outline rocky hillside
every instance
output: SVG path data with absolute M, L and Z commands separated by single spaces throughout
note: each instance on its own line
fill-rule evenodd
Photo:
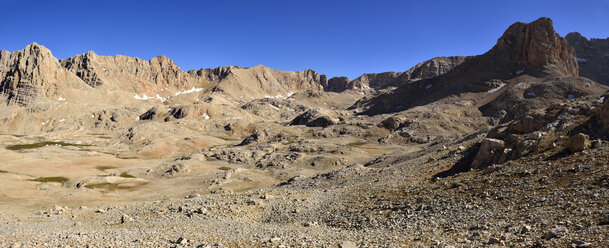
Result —
M 594 38 L 589 40 L 576 32 L 566 34 L 565 38 L 570 46 L 571 46 L 575 49 L 580 69 L 580 76 L 586 77 L 603 84 L 609 85 L 609 73 L 607 69 L 609 66 L 609 38 L 603 39 L 596 39 Z

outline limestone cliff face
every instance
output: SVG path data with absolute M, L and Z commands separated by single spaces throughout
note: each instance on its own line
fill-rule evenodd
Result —
M 565 38 L 568 44 L 575 49 L 580 70 L 580 76 L 586 77 L 602 84 L 609 85 L 609 38 L 603 39 L 589 39 L 576 32 L 566 34 Z
M 140 92 L 149 93 L 153 91 L 157 92 L 161 89 L 168 88 L 172 88 L 179 89 L 194 86 L 200 86 L 207 82 L 207 80 L 194 72 L 183 71 L 170 59 L 164 56 L 157 56 L 147 61 L 138 58 L 119 55 L 115 56 L 100 56 L 91 51 L 90 52 L 65 59 L 60 61 L 65 68 L 79 77 L 88 84 L 93 87 L 97 87 L 104 86 L 112 88 L 119 88 L 136 92 Z
M 58 61 L 46 47 L 33 43 L 22 50 L 15 51 L 11 53 L 6 51 L 0 51 L 0 99 L 10 105 L 17 104 L 17 105 L 26 106 L 41 98 L 49 97 L 57 95 L 62 89 L 71 88 L 84 88 L 86 85 L 77 77 L 63 68 Z

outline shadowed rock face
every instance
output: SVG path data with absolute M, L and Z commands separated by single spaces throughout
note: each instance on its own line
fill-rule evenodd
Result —
M 566 34 L 565 38 L 568 44 L 574 48 L 577 55 L 580 72 L 580 76 L 586 77 L 603 84 L 609 85 L 609 61 L 609 38 L 605 39 L 589 39 L 576 32 Z
M 74 88 L 83 87 L 83 82 L 73 74 L 66 71 L 48 49 L 35 43 L 32 43 L 22 50 L 11 52 L 0 50 L 0 99 L 4 99 L 9 105 L 15 104 L 25 106 L 35 101 L 40 97 L 46 97 L 54 95 L 60 90 L 70 87 Z

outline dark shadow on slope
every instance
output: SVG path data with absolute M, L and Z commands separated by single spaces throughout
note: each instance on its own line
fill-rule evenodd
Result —
M 464 172 L 470 171 L 473 160 L 480 147 L 479 143 L 475 145 L 466 150 L 464 156 L 458 161 L 449 169 L 445 171 L 438 173 L 433 176 L 433 178 L 443 178 L 448 177 Z

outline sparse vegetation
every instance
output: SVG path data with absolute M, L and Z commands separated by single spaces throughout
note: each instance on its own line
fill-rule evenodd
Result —
M 33 181 L 44 183 L 60 183 L 63 185 L 64 185 L 69 181 L 67 178 L 63 177 L 40 177 L 38 178 L 30 180 Z
M 135 176 L 131 175 L 126 172 L 124 172 L 120 174 L 120 177 L 127 178 L 136 178 Z
M 76 144 L 61 142 L 56 142 L 46 141 L 44 142 L 40 142 L 28 144 L 11 145 L 4 147 L 8 150 L 18 151 L 20 150 L 35 149 L 48 146 L 74 146 L 79 147 L 88 146 L 90 145 L 80 144 Z
M 298 141 L 292 140 L 291 141 L 283 142 L 282 145 L 288 145 L 296 143 Z
M 364 142 L 361 142 L 362 141 L 358 142 L 354 142 L 348 143 L 345 145 L 352 147 L 354 147 L 364 145 L 368 143 Z

